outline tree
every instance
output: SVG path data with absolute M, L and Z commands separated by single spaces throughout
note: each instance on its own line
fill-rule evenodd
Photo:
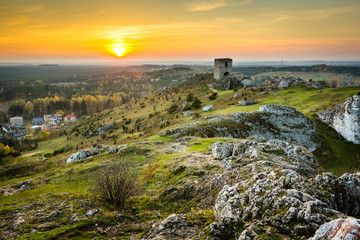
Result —
M 196 97 L 195 98 L 193 104 L 192 102 L 192 107 L 195 109 L 199 109 L 200 108 L 202 103 L 201 100 Z
M 6 157 L 11 151 L 10 147 L 7 145 L 3 148 L 3 152 Z
M 16 104 L 11 105 L 8 110 L 8 114 L 11 116 L 15 116 L 19 115 L 18 116 L 23 114 L 24 112 L 24 105 L 23 105 L 19 103 L 14 103 Z
M 173 103 L 167 110 L 167 111 L 169 114 L 173 113 L 178 109 L 178 105 L 175 103 Z
M 27 132 L 27 136 L 30 136 L 31 132 L 31 126 L 29 123 L 26 127 Z
M 114 206 L 118 210 L 124 209 L 126 201 L 137 192 L 138 186 L 138 174 L 135 167 L 127 161 L 120 159 L 120 161 L 114 162 L 100 167 L 96 176 L 92 189 L 93 193 L 99 197 L 102 200 Z
M 211 93 L 213 94 L 209 96 L 209 99 L 212 100 L 216 99 L 217 95 L 217 92 L 213 92 L 215 93 Z
M 186 101 L 190 102 L 194 101 L 194 97 L 193 93 L 190 92 L 187 96 Z
M 86 104 L 84 100 L 83 99 L 80 106 L 81 114 L 82 115 L 86 115 L 87 113 Z
M 42 138 L 45 139 L 49 138 L 50 134 L 50 133 L 45 130 L 44 131 L 42 135 Z

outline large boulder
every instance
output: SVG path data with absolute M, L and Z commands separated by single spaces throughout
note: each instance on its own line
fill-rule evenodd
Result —
M 69 164 L 75 161 L 82 160 L 80 159 L 85 159 L 92 156 L 96 154 L 94 151 L 90 150 L 84 150 L 79 152 L 78 152 L 72 155 L 71 156 L 67 161 L 67 164 Z
M 226 115 L 219 115 L 207 117 L 201 121 L 195 122 L 188 125 L 166 131 L 163 135 L 180 137 L 185 136 L 216 137 L 247 138 L 262 140 L 276 139 L 294 143 L 297 145 L 304 146 L 313 151 L 318 147 L 318 140 L 314 122 L 303 114 L 299 112 L 294 108 L 286 106 L 272 105 L 260 106 L 260 110 L 251 113 L 239 112 Z
M 254 86 L 254 82 L 250 79 L 246 78 L 242 80 L 241 79 L 241 84 L 245 87 L 253 87 Z
M 160 222 L 153 225 L 151 230 L 143 237 L 143 240 L 166 240 L 171 239 L 175 240 L 192 239 L 197 235 L 198 231 L 194 225 L 188 221 L 185 215 L 172 214 Z
M 355 95 L 355 96 L 348 98 L 345 103 L 334 106 L 333 108 L 327 111 L 318 113 L 318 119 L 325 123 L 334 129 L 342 136 L 347 140 L 356 144 L 360 144 L 360 95 Z
M 256 104 L 259 102 L 256 100 L 241 100 L 240 102 L 239 100 L 239 105 L 242 106 L 251 105 Z
M 219 142 L 213 145 L 213 156 L 217 157 L 218 153 L 227 152 L 226 156 L 221 162 L 224 168 L 224 174 L 231 176 L 234 183 L 225 185 L 218 195 L 214 208 L 214 213 L 217 221 L 210 226 L 212 233 L 219 239 L 259 239 L 260 235 L 265 235 L 271 239 L 287 238 L 294 239 L 314 236 L 315 231 L 323 224 L 335 218 L 345 217 L 346 215 L 359 216 L 360 190 L 360 173 L 352 174 L 345 174 L 338 178 L 327 172 L 317 173 L 317 162 L 307 149 L 280 140 L 271 140 L 264 142 L 243 140 L 232 144 L 233 151 L 231 155 L 228 154 L 231 144 L 223 144 Z M 235 230 L 241 226 L 241 230 Z
M 313 237 L 308 240 L 324 240 L 328 239 L 337 240 L 349 240 L 360 239 L 360 220 L 351 217 L 345 218 L 347 219 L 342 218 L 336 219 L 324 224 L 318 229 Z

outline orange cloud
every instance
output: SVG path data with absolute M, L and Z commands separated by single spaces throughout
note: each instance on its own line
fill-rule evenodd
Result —
M 24 16 L 20 16 L 12 18 L 9 22 L 6 23 L 9 25 L 20 25 L 28 23 L 28 17 Z

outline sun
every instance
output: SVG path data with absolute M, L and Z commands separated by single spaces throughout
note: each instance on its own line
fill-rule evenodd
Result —
M 124 47 L 115 47 L 112 49 L 115 54 L 119 57 L 122 57 L 126 51 L 126 48 Z
M 123 43 L 115 43 L 111 45 L 110 44 L 109 48 L 113 55 L 115 55 L 117 57 L 124 57 L 129 51 L 129 46 L 128 48 L 127 44 Z

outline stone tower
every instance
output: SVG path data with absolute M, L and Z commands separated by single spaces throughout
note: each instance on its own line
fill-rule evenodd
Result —
M 216 80 L 220 80 L 226 78 L 231 77 L 232 73 L 232 59 L 228 58 L 220 58 L 214 60 L 214 77 Z

